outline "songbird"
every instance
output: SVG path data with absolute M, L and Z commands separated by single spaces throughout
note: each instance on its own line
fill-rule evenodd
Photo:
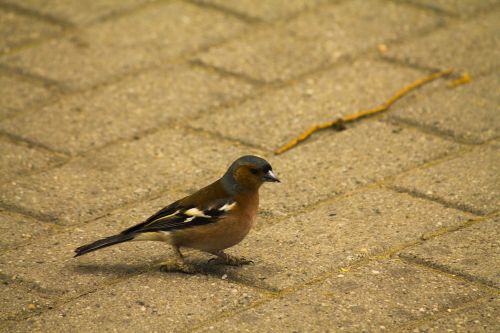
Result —
M 187 273 L 195 273 L 194 267 L 186 262 L 180 250 L 181 247 L 197 249 L 215 255 L 226 264 L 238 266 L 250 263 L 253 261 L 227 254 L 224 250 L 237 244 L 243 240 L 255 223 L 259 200 L 258 190 L 264 182 L 280 182 L 267 161 L 257 156 L 247 155 L 235 160 L 220 179 L 190 195 L 172 203 L 154 214 L 143 222 L 129 228 L 116 235 L 111 236 L 77 248 L 75 257 L 109 246 L 129 241 L 164 241 L 173 247 L 175 258 L 164 262 L 159 267 L 164 271 L 171 271 L 175 270 Z

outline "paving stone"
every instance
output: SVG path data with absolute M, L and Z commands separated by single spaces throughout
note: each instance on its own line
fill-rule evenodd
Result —
M 468 16 L 476 13 L 480 11 L 484 11 L 489 9 L 493 9 L 495 5 L 500 4 L 499 0 L 484 0 L 480 1 L 474 0 L 400 0 L 403 2 L 408 2 L 428 7 L 432 9 L 436 9 L 458 16 Z
M 74 155 L 66 165 L 49 170 L 54 164 L 43 162 L 49 151 L 0 140 L 0 151 L 15 151 L 0 177 L 12 173 L 0 187 L 0 214 L 0 332 L 159 331 L 305 331 L 499 331 L 498 298 L 494 291 L 462 277 L 497 286 L 497 217 L 430 240 L 429 236 L 464 225 L 478 214 L 492 214 L 498 207 L 498 141 L 484 145 L 499 135 L 493 110 L 498 99 L 498 26 L 491 0 L 482 2 L 437 0 L 434 4 L 451 15 L 397 1 L 309 1 L 306 6 L 301 0 L 260 2 L 207 0 L 208 6 L 187 1 L 104 0 L 83 6 L 80 2 L 18 0 L 16 5 L 80 28 L 52 41 L 45 40 L 53 32 L 37 26 L 40 20 L 15 14 L 16 30 L 3 33 L 0 12 L 0 34 L 12 34 L 13 48 L 0 57 L 1 73 L 0 123 L 3 131 Z M 268 157 L 283 184 L 266 184 L 261 191 L 261 209 L 256 227 L 242 243 L 227 252 L 251 258 L 256 263 L 243 267 L 226 267 L 207 260 L 212 257 L 192 250 L 183 251 L 200 270 L 195 276 L 159 272 L 155 264 L 173 254 L 166 244 L 147 242 L 122 244 L 74 259 L 72 249 L 135 224 L 162 207 L 219 177 L 232 160 L 242 154 L 269 152 L 311 124 L 376 105 L 425 72 L 415 68 L 440 66 L 470 71 L 473 82 L 449 91 L 441 79 L 399 102 L 385 117 L 366 119 L 341 132 L 324 131 L 282 156 Z M 200 59 L 204 64 L 267 82 L 286 80 L 317 69 L 298 82 L 291 81 L 282 89 L 264 89 L 262 96 L 235 106 L 232 101 L 253 92 L 250 86 L 217 71 L 183 65 L 196 52 L 204 52 Z M 49 106 L 57 93 L 22 75 L 9 76 L 18 71 L 45 77 L 72 88 L 94 90 L 75 92 Z M 419 167 L 460 150 L 462 142 L 483 144 L 452 160 Z M 416 67 L 391 62 L 408 45 L 414 49 Z M 372 183 L 414 168 L 418 169 L 396 179 L 396 191 Z M 391 60 L 383 62 L 365 54 L 383 43 Z M 34 29 L 44 41 L 29 46 L 30 38 L 17 38 Z M 273 22 L 273 26 L 254 26 L 237 16 Z M 423 116 L 425 106 L 435 107 L 433 124 Z M 424 128 L 425 132 L 387 119 L 391 116 Z M 455 17 L 469 17 L 488 10 L 492 13 L 461 23 Z M 387 258 L 405 250 L 405 261 Z M 432 30 L 447 22 L 457 22 L 440 30 Z M 250 144 L 239 146 L 231 137 Z M 38 217 L 27 218 L 10 210 Z
M 160 273 L 157 266 L 160 261 L 173 256 L 172 251 L 168 245 L 157 242 L 146 242 L 126 243 L 89 254 L 76 259 L 72 258 L 74 248 L 95 240 L 118 232 L 144 219 L 154 212 L 184 194 L 172 192 L 157 199 L 145 202 L 137 206 L 120 209 L 97 221 L 72 227 L 55 234 L 37 239 L 28 247 L 21 249 L 8 251 L 0 254 L 0 275 L 11 281 L 16 281 L 26 289 L 35 290 L 43 297 L 44 303 L 38 302 L 41 308 L 53 307 L 57 309 L 42 316 L 33 324 L 52 325 L 51 321 L 65 313 L 65 323 L 76 326 L 78 322 L 101 320 L 88 315 L 92 312 L 97 313 L 94 306 L 100 306 L 105 313 L 109 311 L 119 315 L 110 320 L 117 320 L 126 315 L 126 310 L 133 303 L 140 302 L 149 304 L 138 304 L 147 307 L 150 315 L 161 314 L 161 319 L 152 321 L 160 325 L 171 322 L 178 326 L 187 324 L 185 320 L 197 320 L 194 314 L 199 309 L 207 315 L 226 310 L 236 304 L 242 304 L 255 300 L 256 293 L 244 287 L 202 274 L 193 277 L 178 273 Z M 203 304 L 194 305 L 194 300 L 213 302 L 211 309 L 203 309 Z M 111 311 L 105 298 L 114 304 L 121 303 L 124 307 L 124 312 L 116 307 Z M 226 305 L 220 304 L 227 289 L 232 297 L 226 297 Z M 139 315 L 146 315 L 139 305 L 139 311 L 131 311 Z M 93 310 L 87 314 L 87 306 L 91 306 Z M 13 306 L 13 310 L 19 311 L 20 306 Z M 15 297 L 7 293 L 7 299 Z M 94 295 L 90 296 L 78 297 L 83 294 Z M 77 297 L 78 301 L 67 302 Z M 58 309 L 57 304 L 66 304 Z M 163 311 L 171 313 L 164 316 Z M 205 293 L 212 296 L 206 298 Z M 141 287 L 148 286 L 151 290 Z M 20 303 L 24 306 L 25 300 Z M 144 272 L 141 277 L 136 277 Z
M 0 129 L 35 142 L 39 142 L 56 150 L 74 154 L 81 153 L 120 139 L 127 139 L 152 129 L 164 126 L 174 119 L 195 115 L 201 111 L 222 105 L 251 92 L 251 86 L 235 79 L 222 77 L 212 72 L 177 65 L 141 74 L 129 80 L 80 94 L 72 95 L 46 107 L 0 123 Z M 46 131 L 50 127 L 56 127 L 51 131 Z
M 4 58 L 0 63 L 61 82 L 72 88 L 79 88 L 105 81 L 113 76 L 133 71 L 154 64 L 163 65 L 166 59 L 177 57 L 185 53 L 205 47 L 241 32 L 246 25 L 235 18 L 213 11 L 205 10 L 193 5 L 181 2 L 168 2 L 151 5 L 136 13 L 94 25 L 65 38 L 51 41 Z
M 475 150 L 467 154 L 426 169 L 416 171 L 398 178 L 394 183 L 397 188 L 444 202 L 453 206 L 479 214 L 487 214 L 498 209 L 500 196 L 499 189 L 499 175 L 500 157 L 498 153 L 499 143 L 495 142 L 486 147 Z
M 109 210 L 168 189 L 195 190 L 221 177 L 231 162 L 240 156 L 252 152 L 242 147 L 217 140 L 202 134 L 198 135 L 179 129 L 171 128 L 147 136 L 142 139 L 111 146 L 96 153 L 73 159 L 62 167 L 18 180 L 15 184 L 6 184 L 0 187 L 0 199 L 4 205 L 11 206 L 45 219 L 55 219 L 64 224 L 74 224 L 97 217 Z
M 367 332 L 388 330 L 397 331 L 398 326 L 411 320 L 415 320 L 451 308 L 455 308 L 462 303 L 481 297 L 485 293 L 462 281 L 458 281 L 453 279 L 395 261 L 371 262 L 364 267 L 329 278 L 319 284 L 305 285 L 301 290 L 273 300 L 260 306 L 251 308 L 232 317 L 219 320 L 210 327 L 204 327 L 203 331 L 226 332 L 260 332 L 283 331 L 310 332 L 325 332 L 325 327 L 332 331 Z
M 471 307 L 467 307 L 463 309 L 453 310 L 447 315 L 435 320 L 423 324 L 414 329 L 407 331 L 418 332 L 493 332 L 498 332 L 500 326 L 497 319 L 500 317 L 500 300 L 496 297 L 489 297 L 488 299 Z
M 62 22 L 79 25 L 95 21 L 100 18 L 125 11 L 129 11 L 142 4 L 152 2 L 152 0 L 122 0 L 118 1 L 112 0 L 103 0 L 86 2 L 75 0 L 70 1 L 64 0 L 50 0 L 46 1 L 30 0 L 3 0 L 3 2 L 11 3 L 17 6 L 32 10 L 47 16 L 54 17 Z
M 333 5 L 301 16 L 278 28 L 272 27 L 258 31 L 242 38 L 211 49 L 197 58 L 204 63 L 267 82 L 285 80 L 309 71 L 331 64 L 343 56 L 357 54 L 378 44 L 413 34 L 439 24 L 439 18 L 425 11 L 385 1 L 350 1 L 337 5 Z
M 403 256 L 409 258 L 435 266 L 453 273 L 465 276 L 471 279 L 478 280 L 496 287 L 500 287 L 500 270 L 497 264 L 500 260 L 500 216 L 456 232 L 451 233 L 428 241 L 417 247 L 409 249 L 403 252 Z
M 325 3 L 329 0 L 256 0 L 242 0 L 238 1 L 224 0 L 195 0 L 202 4 L 208 4 L 218 6 L 218 7 L 230 10 L 239 14 L 247 16 L 251 18 L 267 21 L 272 21 L 277 19 L 284 18 L 315 7 L 323 3 Z
M 500 76 L 494 74 L 475 80 L 468 84 L 451 89 L 446 88 L 437 90 L 429 95 L 428 91 L 416 92 L 408 99 L 401 101 L 391 114 L 391 118 L 436 131 L 468 143 L 480 143 L 500 136 L 500 113 L 498 109 L 500 98 L 496 92 L 500 86 Z
M 53 233 L 56 229 L 52 224 L 35 220 L 19 214 L 0 210 L 0 233 L 2 236 L 0 239 L 0 251 L 2 251 L 21 245 L 28 243 L 43 236 Z
M 54 91 L 50 88 L 31 82 L 24 81 L 14 77 L 0 74 L 0 92 L 2 96 L 0 100 L 0 120 L 14 115 L 20 111 L 27 109 L 47 100 L 54 95 Z
M 172 255 L 170 247 L 165 244 L 157 242 L 145 242 L 127 243 L 78 258 L 73 258 L 75 248 L 93 241 L 119 232 L 143 220 L 167 204 L 182 196 L 182 193 L 173 191 L 155 200 L 145 202 L 133 207 L 127 207 L 117 210 L 105 217 L 91 223 L 82 224 L 33 240 L 29 246 L 0 253 L 0 275 L 17 281 L 27 287 L 34 288 L 45 294 L 59 296 L 63 295 L 66 299 L 94 289 L 98 286 L 113 280 L 121 278 L 128 278 L 148 269 L 155 270 L 152 266 L 154 262 L 167 258 Z
M 41 37 L 53 35 L 61 31 L 61 28 L 55 25 L 30 17 L 23 16 L 10 11 L 0 10 L 0 54 L 7 52 L 16 47 L 33 41 Z
M 28 316 L 34 313 L 39 313 L 43 309 L 48 307 L 51 303 L 49 298 L 45 295 L 41 295 L 34 290 L 17 284 L 13 281 L 5 280 L 0 280 L 0 292 L 2 296 L 0 299 L 0 306 L 2 307 L 2 311 L 0 311 L 0 331 L 5 332 L 13 332 L 9 329 L 7 329 L 6 320 L 9 319 L 18 319 L 22 316 Z
M 10 182 L 22 175 L 35 171 L 48 168 L 62 162 L 62 158 L 51 153 L 26 146 L 21 143 L 17 144 L 14 144 L 4 139 L 0 138 L 0 150 L 2 153 L 2 157 L 0 160 L 0 182 Z
M 486 16 L 462 23 L 453 25 L 418 39 L 389 48 L 386 54 L 388 57 L 416 65 L 442 69 L 453 67 L 457 71 L 467 71 L 473 77 L 494 72 L 500 66 L 500 38 L 498 32 L 500 28 L 497 11 Z
M 260 219 L 258 231 L 250 234 L 244 241 L 228 252 L 252 259 L 255 264 L 234 269 L 218 265 L 208 267 L 220 275 L 227 273 L 229 279 L 245 282 L 274 290 L 280 290 L 312 280 L 316 276 L 344 267 L 364 257 L 373 255 L 397 248 L 403 244 L 416 241 L 423 235 L 441 228 L 456 226 L 468 220 L 472 215 L 452 209 L 445 209 L 439 204 L 382 189 L 373 189 L 317 206 L 308 212 L 291 216 L 284 221 L 267 226 L 274 219 Z
M 144 331 L 153 332 L 157 331 L 182 332 L 203 321 L 214 317 L 225 311 L 229 311 L 248 304 L 259 299 L 260 295 L 251 289 L 222 280 L 200 276 L 177 275 L 167 275 L 160 273 L 151 273 L 135 277 L 123 282 L 84 296 L 35 318 L 21 322 L 13 331 L 45 331 L 57 332 L 94 331 L 107 332 L 113 331 L 120 327 L 128 331 Z
M 211 131 L 216 131 L 224 136 L 233 138 L 269 149 L 274 149 L 290 140 L 314 124 L 328 121 L 382 104 L 386 100 L 397 91 L 407 84 L 425 75 L 415 70 L 403 68 L 374 60 L 361 60 L 328 71 L 280 90 L 268 93 L 258 98 L 251 99 L 240 105 L 206 115 L 195 120 L 191 125 L 200 128 Z
M 264 209 L 271 209 L 277 214 L 288 214 L 292 211 L 306 207 L 314 203 L 354 189 L 396 174 L 457 151 L 460 147 L 452 142 L 411 129 L 404 129 L 381 122 L 375 121 L 364 121 L 342 132 L 329 131 L 316 134 L 313 138 L 284 154 L 273 158 L 271 162 L 283 183 L 273 186 L 263 187 L 263 199 L 261 204 Z

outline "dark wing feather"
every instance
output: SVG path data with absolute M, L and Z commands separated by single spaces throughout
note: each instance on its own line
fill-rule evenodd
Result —
M 197 207 L 182 205 L 177 202 L 166 207 L 156 213 L 145 221 L 122 232 L 122 234 L 135 233 L 166 231 L 176 230 L 199 226 L 217 222 L 219 218 L 223 217 L 228 211 L 227 207 L 234 203 L 234 200 L 228 198 L 217 201 L 213 206 L 204 209 Z
M 179 201 L 177 201 L 163 208 L 151 216 L 143 222 L 142 222 L 131 227 L 121 232 L 121 234 L 127 234 L 135 232 L 141 229 L 152 222 L 166 216 L 170 215 L 174 213 L 181 208 Z

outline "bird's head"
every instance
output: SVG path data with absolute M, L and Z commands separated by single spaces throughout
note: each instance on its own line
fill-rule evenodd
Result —
M 257 189 L 265 182 L 281 182 L 274 173 L 270 164 L 262 158 L 251 155 L 245 155 L 234 161 L 225 174 L 222 179 L 226 187 L 232 188 L 253 189 Z

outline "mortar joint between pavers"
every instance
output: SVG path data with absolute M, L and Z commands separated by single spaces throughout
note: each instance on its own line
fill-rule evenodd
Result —
M 232 72 L 223 68 L 219 67 L 206 63 L 199 59 L 193 58 L 189 58 L 187 61 L 189 65 L 194 66 L 192 67 L 200 68 L 214 72 L 223 77 L 235 78 L 250 84 L 255 87 L 259 87 L 269 84 L 264 81 L 256 79 L 242 73 L 238 73 Z
M 413 197 L 423 199 L 441 204 L 445 207 L 448 207 L 465 212 L 476 215 L 481 216 L 487 215 L 488 213 L 482 210 L 474 208 L 474 207 L 465 203 L 457 203 L 451 202 L 447 200 L 437 196 L 429 195 L 418 190 L 414 189 L 407 188 L 402 186 L 395 185 L 387 185 L 387 188 L 399 193 L 405 193 Z
M 428 3 L 422 3 L 417 1 L 409 0 L 385 0 L 389 2 L 395 3 L 409 7 L 427 11 L 428 12 L 438 15 L 445 15 L 451 18 L 459 18 L 456 14 L 449 12 L 437 6 L 434 6 Z
M 0 2 L 0 8 L 5 10 L 14 12 L 23 16 L 26 16 L 40 20 L 50 24 L 56 25 L 64 29 L 71 28 L 75 26 L 70 22 L 60 18 L 47 14 L 39 13 L 38 11 L 24 7 L 20 5 L 14 3 L 10 3 Z
M 183 193 L 180 189 L 169 187 L 168 190 L 158 191 L 151 194 L 151 195 L 135 201 L 127 202 L 122 205 L 113 208 L 105 212 L 101 215 L 90 219 L 86 221 L 78 221 L 78 223 L 89 224 L 95 223 L 115 212 L 128 208 L 132 208 L 143 203 L 155 200 L 168 192 Z M 56 221 L 55 217 L 51 217 L 51 220 L 42 220 L 33 214 L 22 211 L 14 207 L 11 209 L 4 207 L 0 202 L 0 207 L 11 213 L 13 213 L 33 219 L 50 226 L 54 228 L 54 232 L 49 235 L 43 237 L 47 238 L 55 234 L 59 234 L 72 229 L 75 225 L 69 225 L 53 222 Z M 18 245 L 14 248 L 6 249 L 0 252 L 1 253 L 6 253 L 10 251 L 28 247 L 36 240 L 34 239 L 31 240 Z
M 187 329 L 181 332 L 185 333 L 189 333 L 198 331 L 212 324 L 224 319 L 233 317 L 239 314 L 254 308 L 256 308 L 271 301 L 276 298 L 268 297 L 269 298 L 264 297 L 264 298 L 257 301 L 253 302 L 248 305 L 233 309 L 225 311 L 215 316 L 201 322 L 193 326 L 186 328 Z
M 91 20 L 87 23 L 78 27 L 86 27 L 91 26 L 96 24 L 111 21 L 120 18 L 129 16 L 146 9 L 154 6 L 172 2 L 172 0 L 148 0 L 150 1 L 143 2 L 131 7 L 122 9 L 118 11 L 108 13 L 93 20 Z
M 99 284 L 92 288 L 82 291 L 76 295 L 72 297 L 65 297 L 65 294 L 58 291 L 58 296 L 53 303 L 51 303 L 50 307 L 43 307 L 38 309 L 30 313 L 26 313 L 22 315 L 17 315 L 14 317 L 7 318 L 8 320 L 16 322 L 27 320 L 34 317 L 47 312 L 56 311 L 62 307 L 66 304 L 73 302 L 81 298 L 99 291 L 104 288 L 101 287 L 109 287 L 117 284 L 124 281 L 129 278 L 138 276 L 146 272 L 139 271 L 134 274 L 131 274 L 126 277 L 111 279 L 105 281 Z M 45 290 L 33 283 L 28 281 L 24 282 L 23 280 L 24 285 L 30 285 L 31 288 L 36 289 L 43 296 L 48 296 Z
M 495 217 L 500 214 L 499 212 L 495 212 L 482 216 L 470 217 L 467 221 L 458 225 L 450 227 L 445 227 L 439 228 L 431 232 L 426 233 L 421 236 L 422 241 L 426 241 L 452 233 L 458 231 L 465 229 L 479 223 L 481 223 Z
M 378 52 L 377 53 L 378 60 L 387 63 L 387 64 L 399 66 L 403 68 L 411 69 L 421 71 L 428 73 L 439 72 L 442 68 L 433 67 L 420 63 L 416 63 L 410 62 L 403 58 L 398 58 L 385 54 Z
M 7 204 L 3 202 L 0 202 L 0 208 L 1 208 L 5 210 L 13 212 L 33 218 L 43 222 L 49 222 L 57 224 L 58 221 L 57 218 L 51 215 L 33 211 L 24 208 L 19 206 Z
M 15 67 L 11 67 L 4 64 L 0 64 L 0 72 L 10 75 L 27 82 L 34 83 L 38 85 L 43 85 L 50 89 L 54 89 L 58 93 L 63 93 L 69 90 L 65 85 L 58 81 L 47 78 L 46 77 L 31 73 L 19 68 Z
M 333 276 L 333 275 L 338 273 L 335 271 L 327 271 L 302 283 L 294 285 L 269 295 L 260 300 L 254 302 L 246 306 L 239 308 L 226 311 L 217 316 L 213 317 L 194 326 L 189 328 L 188 332 L 198 331 L 203 328 L 222 319 L 234 317 L 239 314 L 254 308 L 256 308 L 273 300 L 277 299 L 281 299 L 288 295 L 301 290 L 307 287 L 320 283 Z M 366 257 L 353 263 L 348 267 L 354 267 L 358 268 L 362 266 L 361 263 L 368 263 L 372 261 Z M 378 258 L 374 260 L 382 260 Z
M 241 145 L 253 150 L 258 150 L 259 154 L 266 155 L 272 155 L 272 148 L 266 148 L 247 141 L 242 140 L 224 135 L 218 132 L 211 131 L 203 128 L 194 127 L 188 124 L 180 125 L 178 126 L 195 135 L 204 135 L 208 136 L 213 139 L 234 144 Z
M 432 272 L 447 276 L 455 280 L 467 283 L 468 284 L 473 285 L 491 295 L 500 296 L 500 288 L 496 287 L 492 282 L 482 278 L 474 275 L 456 271 L 449 268 L 443 265 L 431 262 L 424 259 L 410 256 L 405 254 L 401 254 L 394 260 L 398 260 L 407 264 L 425 269 Z
M 457 307 L 450 309 L 444 309 L 433 314 L 420 319 L 415 319 L 398 326 L 394 328 L 396 332 L 411 331 L 417 328 L 422 325 L 427 323 L 431 323 L 438 319 L 443 318 L 447 316 L 451 316 L 455 312 L 479 305 L 484 302 L 492 296 L 490 295 L 486 295 L 463 303 Z
M 415 129 L 424 133 L 436 136 L 446 141 L 449 141 L 457 143 L 463 146 L 475 147 L 488 145 L 493 141 L 497 140 L 500 136 L 495 136 L 483 141 L 479 141 L 471 139 L 467 139 L 459 135 L 461 134 L 454 135 L 452 131 L 443 130 L 435 126 L 420 123 L 415 120 L 405 118 L 401 116 L 396 115 L 392 115 L 391 116 L 389 112 L 382 120 L 386 123 L 402 127 Z
M 70 155 L 63 151 L 55 149 L 42 143 L 25 138 L 11 133 L 4 130 L 0 129 L 0 136 L 13 144 L 21 146 L 27 146 L 30 148 L 51 154 L 58 158 L 63 159 L 69 159 Z
M 261 19 L 257 17 L 253 17 L 245 14 L 217 4 L 215 3 L 206 2 L 194 0 L 182 0 L 185 2 L 194 5 L 203 9 L 220 12 L 225 15 L 231 16 L 244 22 L 248 24 L 253 24 L 264 23 Z
M 473 149 L 465 147 L 457 152 L 445 155 L 405 170 L 399 173 L 385 177 L 379 180 L 375 180 L 364 185 L 347 192 L 333 195 L 317 201 L 305 207 L 297 209 L 294 213 L 300 213 L 312 210 L 321 205 L 331 202 L 335 202 L 356 194 L 366 191 L 373 188 L 385 188 L 393 191 L 398 192 L 390 183 L 398 177 L 415 171 L 416 170 L 425 169 L 447 161 L 453 159 L 457 158 L 471 151 Z M 372 119 L 368 119 L 364 121 L 376 121 Z M 410 194 L 405 192 L 403 193 Z
M 32 289 L 38 292 L 43 295 L 47 296 L 56 295 L 61 295 L 61 291 L 48 288 L 46 288 L 42 287 L 36 284 L 34 281 L 26 280 L 16 275 L 10 276 L 0 272 L 0 281 L 9 282 L 21 287 L 26 288 Z
M 68 94 L 80 93 L 86 91 L 97 89 L 104 86 L 119 82 L 123 79 L 136 75 L 142 71 L 152 70 L 161 67 L 160 63 L 135 69 L 127 72 L 109 76 L 104 80 L 92 85 L 74 89 L 68 87 L 61 82 L 31 73 L 16 67 L 13 68 L 5 65 L 0 65 L 11 71 L 27 76 L 31 76 L 46 83 L 57 86 L 64 92 Z M 86 25 L 76 26 L 72 26 L 55 35 L 48 36 L 15 48 L 5 54 L 12 54 L 29 47 L 36 45 L 55 39 L 59 39 L 77 34 L 84 29 L 101 22 L 100 20 L 93 20 Z M 170 1 L 164 0 L 156 0 L 156 1 L 145 3 L 130 9 L 121 11 L 117 13 L 113 13 L 102 18 L 105 21 L 111 21 L 120 17 L 134 14 L 135 12 L 143 10 L 148 7 L 164 3 Z M 238 37 L 238 35 L 230 38 L 224 39 L 217 42 L 212 45 L 208 45 L 179 56 L 168 59 L 169 63 L 175 63 L 181 61 L 185 61 L 199 52 L 203 52 L 211 47 L 219 45 Z
M 407 128 L 412 128 L 423 133 L 438 137 L 445 141 L 457 143 L 464 146 L 470 146 L 472 147 L 484 144 L 482 142 L 476 143 L 469 140 L 464 139 L 454 135 L 451 131 L 442 130 L 437 127 L 431 125 L 421 124 L 416 121 L 411 121 L 413 120 L 403 118 L 399 116 L 395 115 L 386 114 L 387 117 L 382 120 L 385 122 L 394 125 Z

